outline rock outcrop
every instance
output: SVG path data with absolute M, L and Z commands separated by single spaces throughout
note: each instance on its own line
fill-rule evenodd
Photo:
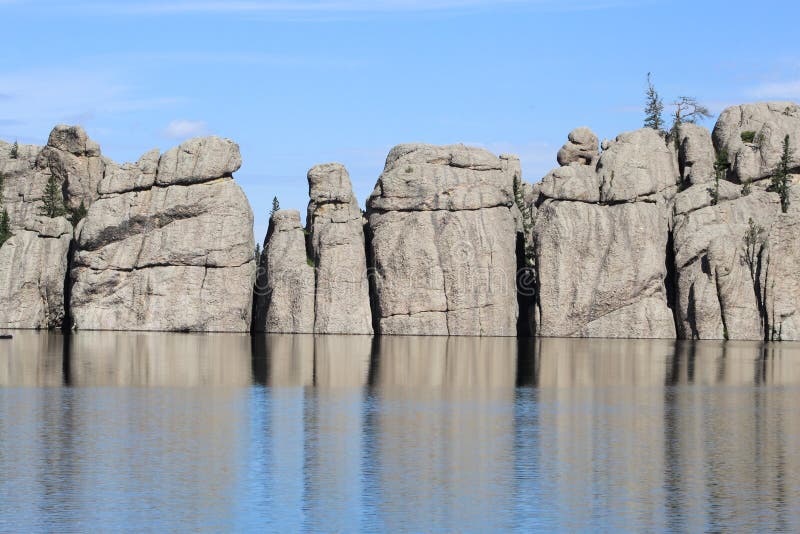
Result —
M 591 165 L 599 157 L 598 140 L 597 136 L 587 127 L 579 127 L 569 133 L 568 137 L 568 141 L 559 151 L 557 155 L 557 160 L 560 166 L 564 166 L 576 163 L 587 165 Z
M 12 156 L 12 144 L 0 142 L 0 173 L 3 177 L 2 204 L 9 214 L 12 237 L 0 247 L 0 328 L 59 328 L 65 323 L 65 281 L 68 269 L 68 255 L 73 232 L 72 226 L 66 217 L 49 218 L 43 215 L 43 199 L 48 181 L 54 176 L 63 193 L 63 202 L 67 208 L 76 208 L 82 204 L 87 207 L 97 195 L 97 181 L 103 174 L 105 162 L 96 143 L 90 140 L 81 127 L 56 126 L 50 135 L 47 146 L 19 145 Z
M 76 250 L 72 267 L 72 311 L 75 327 L 81 329 L 203 331 L 246 331 L 250 329 L 255 266 L 252 228 L 253 216 L 243 192 L 231 177 L 241 164 L 238 146 L 230 140 L 211 137 L 190 140 L 156 158 L 155 152 L 148 153 L 135 165 L 111 165 L 99 187 L 103 193 L 91 206 L 85 219 L 76 232 Z
M 663 137 L 653 130 L 639 130 L 621 135 L 613 142 L 606 142 L 604 151 L 594 165 L 572 165 L 554 170 L 543 180 L 534 227 L 535 263 L 537 285 L 535 325 L 537 334 L 543 336 L 672 338 L 675 334 L 674 321 L 665 284 L 668 277 L 666 256 L 669 233 L 667 198 L 675 188 L 679 177 L 676 157 L 667 146 Z
M 388 155 L 385 167 L 367 204 L 371 241 L 371 250 L 377 323 L 380 334 L 461 335 L 515 336 L 518 311 L 515 286 L 516 258 L 516 224 L 512 209 L 514 202 L 512 165 L 485 150 L 457 145 L 439 147 L 419 144 L 395 146 Z
M 304 230 L 297 210 L 278 210 L 272 214 L 260 261 L 255 293 L 254 331 L 277 333 L 314 333 L 315 313 L 315 275 L 314 268 L 308 264 Z
M 348 173 L 342 164 L 335 163 L 314 166 L 307 174 L 310 200 L 308 207 L 307 224 L 310 240 L 310 251 L 316 271 L 316 289 L 314 319 L 314 332 L 322 334 L 373 334 L 368 279 L 363 216 L 353 192 Z
M 735 181 L 742 183 L 758 180 L 769 177 L 777 166 L 782 150 L 782 144 L 786 135 L 790 135 L 790 146 L 795 154 L 800 154 L 800 105 L 790 102 L 763 102 L 729 107 L 722 112 L 713 131 L 713 141 L 717 152 L 726 151 L 731 165 L 731 178 Z M 796 166 L 800 166 L 800 161 L 795 161 Z

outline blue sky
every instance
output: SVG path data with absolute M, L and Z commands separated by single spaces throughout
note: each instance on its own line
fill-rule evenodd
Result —
M 304 213 L 307 202 L 306 169 L 317 163 L 337 160 L 347 165 L 362 207 L 382 168 L 386 153 L 394 144 L 419 141 L 440 144 L 462 142 L 521 155 L 525 178 L 533 183 L 555 165 L 555 154 L 572 128 L 587 124 L 603 139 L 641 126 L 645 74 L 650 70 L 665 102 L 683 94 L 697 97 L 716 113 L 729 104 L 766 99 L 800 100 L 800 42 L 797 31 L 800 8 L 794 1 L 718 1 L 536 0 L 282 0 L 268 1 L 144 0 L 132 2 L 0 0 L 5 44 L 0 51 L 0 138 L 42 144 L 55 123 L 81 123 L 109 157 L 118 161 L 135 160 L 151 147 L 166 149 L 193 135 L 216 134 L 239 142 L 245 163 L 235 177 L 245 190 L 256 215 L 256 240 L 264 238 L 272 196 Z

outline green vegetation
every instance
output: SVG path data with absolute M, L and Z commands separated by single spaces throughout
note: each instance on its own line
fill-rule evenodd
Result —
M 764 229 L 755 223 L 752 218 L 748 219 L 748 229 L 744 236 L 745 250 L 745 262 L 749 269 L 753 283 L 756 283 L 756 268 L 760 251 L 765 240 L 763 236 Z
M 782 212 L 787 213 L 790 201 L 789 199 L 790 185 L 790 169 L 792 165 L 793 155 L 790 145 L 790 138 L 788 134 L 783 139 L 781 157 L 771 179 L 770 191 L 777 192 L 780 198 Z
M 66 215 L 66 210 L 63 201 L 63 195 L 61 185 L 55 175 L 51 175 L 46 185 L 42 201 L 43 201 L 42 215 L 52 218 Z
M 73 226 L 76 226 L 80 220 L 86 217 L 87 211 L 88 211 L 83 200 L 81 202 L 78 208 L 73 208 L 69 209 L 69 219 Z
M 16 159 L 18 158 L 18 154 L 19 146 L 17 141 L 15 140 L 10 150 L 10 158 L 12 159 Z
M 644 127 L 654 129 L 659 131 L 663 129 L 663 122 L 662 115 L 664 106 L 662 100 L 653 85 L 651 79 L 651 73 L 647 72 L 646 104 L 644 109 L 645 113 Z
M 406 175 L 407 174 L 409 174 L 413 173 L 413 167 L 409 166 L 407 166 L 405 170 Z
M 741 140 L 746 143 L 752 143 L 754 142 L 756 137 L 756 133 L 757 132 L 753 131 L 748 130 L 750 131 L 745 131 L 741 132 Z
M 708 190 L 711 196 L 711 204 L 714 205 L 718 204 L 719 200 L 719 190 L 720 180 L 724 179 L 730 166 L 728 159 L 728 152 L 724 149 L 718 153 L 714 166 L 714 187 Z
M 273 199 L 272 204 L 272 208 L 270 214 L 271 215 L 280 210 L 280 205 L 278 200 L 276 196 Z
M 10 225 L 10 219 L 7 210 L 4 205 L 4 198 L 3 194 L 4 188 L 4 181 L 5 177 L 0 173 L 0 208 L 2 208 L 2 212 L 0 214 L 0 247 L 12 236 Z
M 532 209 L 526 203 L 524 199 L 524 194 L 521 181 L 516 175 L 513 182 L 513 189 L 515 202 L 522 215 L 523 230 L 525 241 L 525 248 L 524 253 L 526 266 L 532 266 L 534 262 L 534 251 L 532 246 L 529 242 L 532 233 L 533 223 Z
M 749 181 L 745 181 L 742 187 L 741 192 L 742 196 L 748 196 L 751 192 L 751 182 Z

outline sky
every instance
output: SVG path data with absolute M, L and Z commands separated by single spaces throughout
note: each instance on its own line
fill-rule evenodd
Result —
M 795 1 L 551 0 L 196 0 L 74 1 L 0 0 L 4 45 L 0 50 L 0 139 L 43 145 L 55 123 L 80 124 L 115 161 L 133 161 L 153 147 L 165 150 L 195 135 L 220 135 L 240 143 L 244 164 L 235 177 L 247 194 L 254 212 L 256 241 L 264 239 L 273 196 L 277 196 L 282 208 L 297 208 L 304 217 L 308 199 L 306 172 L 312 165 L 336 160 L 346 165 L 363 208 L 392 146 L 405 142 L 462 143 L 520 155 L 525 179 L 534 183 L 556 165 L 555 155 L 572 128 L 589 125 L 601 139 L 641 127 L 647 71 L 666 103 L 682 95 L 695 96 L 716 114 L 729 105 L 760 100 L 800 100 L 800 39 L 796 38 L 800 7 Z

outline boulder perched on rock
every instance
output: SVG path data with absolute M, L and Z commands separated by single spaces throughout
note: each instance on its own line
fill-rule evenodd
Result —
M 800 105 L 790 102 L 763 102 L 729 107 L 722 112 L 713 131 L 713 141 L 718 152 L 726 151 L 731 167 L 732 178 L 741 183 L 767 178 L 772 175 L 780 159 L 782 151 L 782 144 L 786 135 L 790 136 L 790 146 L 795 154 L 800 154 Z M 795 160 L 795 166 L 800 167 L 800 160 Z
M 58 126 L 51 132 L 47 146 L 17 145 L 13 155 L 11 143 L 0 142 L 0 174 L 2 178 L 2 208 L 8 212 L 12 236 L 0 247 L 0 328 L 55 328 L 63 326 L 65 315 L 64 289 L 68 266 L 68 255 L 73 231 L 70 222 L 64 217 L 49 218 L 44 215 L 43 198 L 49 180 L 54 180 L 61 195 L 60 201 L 65 208 L 76 208 L 82 204 L 87 207 L 97 195 L 97 181 L 102 177 L 105 164 L 96 143 L 89 139 L 81 127 Z
M 598 140 L 597 136 L 587 127 L 578 127 L 568 134 L 568 141 L 559 151 L 557 155 L 557 160 L 560 166 L 564 166 L 576 163 L 586 165 L 591 165 L 599 157 Z
M 659 133 L 650 128 L 619 135 L 614 142 L 606 142 L 604 152 L 592 166 L 572 165 L 551 171 L 542 182 L 534 230 L 535 265 L 537 285 L 535 320 L 536 334 L 543 336 L 672 338 L 676 333 L 666 285 L 668 277 L 667 258 L 669 235 L 669 217 L 668 200 L 677 187 L 678 175 L 677 158 Z
M 439 146 L 408 144 L 394 147 L 388 155 L 385 167 L 368 202 L 368 216 L 371 239 L 372 273 L 375 290 L 377 323 L 382 334 L 455 335 L 482 335 L 515 336 L 518 311 L 515 278 L 517 267 L 516 248 L 516 224 L 512 209 L 514 202 L 514 166 L 485 150 L 461 145 Z
M 681 176 L 681 184 L 685 187 L 692 185 L 706 183 L 714 180 L 715 172 L 714 168 L 715 158 L 715 153 L 710 132 L 704 127 L 691 123 L 683 123 L 679 129 L 679 164 Z
M 600 201 L 605 202 L 633 201 L 654 195 L 674 192 L 679 179 L 677 156 L 671 146 L 667 145 L 661 133 L 651 128 L 645 128 L 620 134 L 613 142 L 609 142 L 597 164 L 597 171 L 600 183 Z
M 310 239 L 312 258 L 316 271 L 316 287 L 314 332 L 328 334 L 373 334 L 366 258 L 363 216 L 353 192 L 349 176 L 343 165 L 336 163 L 317 165 L 308 171 L 308 177 L 310 201 L 308 207 L 307 223 Z
M 278 210 L 272 214 L 268 231 L 261 256 L 255 294 L 255 303 L 254 330 L 275 333 L 314 333 L 315 286 L 315 275 L 314 268 L 308 264 L 304 231 L 298 210 Z
M 237 145 L 231 141 L 217 138 L 192 139 L 160 157 L 153 177 L 154 154 L 148 153 L 136 165 L 116 166 L 99 187 L 105 193 L 92 204 L 85 219 L 76 232 L 76 250 L 71 274 L 73 282 L 71 303 L 75 326 L 80 329 L 198 331 L 248 331 L 250 327 L 255 269 L 252 228 L 253 216 L 243 192 L 231 177 L 241 163 Z

